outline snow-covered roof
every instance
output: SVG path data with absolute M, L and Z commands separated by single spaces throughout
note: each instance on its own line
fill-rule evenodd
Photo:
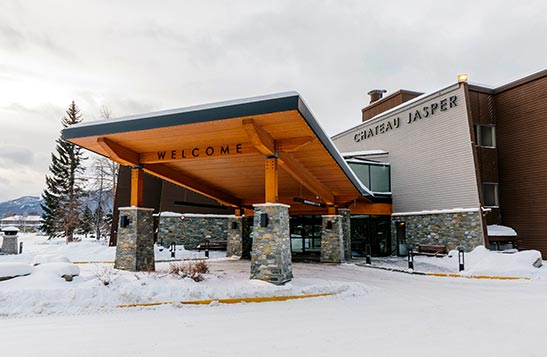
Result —
M 232 214 L 204 214 L 184 213 L 185 214 L 174 212 L 166 211 L 160 213 L 159 216 L 164 217 L 191 217 L 212 218 L 235 218 L 236 216 Z M 158 214 L 155 214 L 155 216 L 158 216 Z
M 499 225 L 489 225 L 488 224 L 487 229 L 488 236 L 517 236 L 517 235 L 516 231 L 512 228 L 507 226 Z
M 28 216 L 19 215 L 16 215 L 12 216 L 1 219 L 2 222 L 6 222 L 23 221 L 39 221 L 41 220 L 41 216 L 36 215 Z
M 377 149 L 379 150 L 366 150 L 362 151 L 346 152 L 341 153 L 342 157 L 347 158 L 355 157 L 360 156 L 368 156 L 385 155 L 389 154 L 389 152 L 382 150 Z
M 2 231 L 7 232 L 19 232 L 19 229 L 16 227 L 10 226 L 6 226 L 8 227 L 4 227 L 3 226 Z

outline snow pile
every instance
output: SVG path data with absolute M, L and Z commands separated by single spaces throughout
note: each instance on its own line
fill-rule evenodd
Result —
M 501 225 L 489 225 L 488 224 L 487 229 L 488 236 L 499 236 L 497 237 L 504 236 L 517 236 L 517 234 L 515 230 L 510 227 Z
M 28 264 L 23 263 L 9 262 L 2 262 L 0 265 L 0 280 L 6 279 L 19 276 L 27 275 L 32 272 L 32 266 Z
M 540 252 L 536 250 L 532 250 L 509 253 L 495 251 L 491 251 L 482 246 L 475 248 L 472 252 L 465 254 L 465 270 L 460 274 L 468 276 L 486 275 L 493 276 L 516 277 L 534 277 L 539 273 L 536 265 L 543 260 Z M 457 251 L 452 251 L 447 259 L 458 259 Z
M 464 253 L 464 271 L 459 272 L 459 259 L 457 250 L 450 251 L 448 255 L 444 257 L 414 256 L 414 271 L 426 273 L 458 273 L 465 276 L 494 276 L 509 277 L 532 278 L 539 278 L 543 276 L 547 279 L 547 269 L 538 269 L 542 262 L 542 257 L 540 252 L 535 250 L 519 251 L 515 250 L 501 251 L 491 251 L 482 246 L 478 246 L 473 251 Z M 407 257 L 386 257 L 384 258 L 372 258 L 372 265 L 389 269 L 404 270 L 408 270 Z

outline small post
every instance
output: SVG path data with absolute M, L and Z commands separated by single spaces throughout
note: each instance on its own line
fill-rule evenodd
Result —
M 365 260 L 366 264 L 371 265 L 371 249 L 370 244 L 366 244 L 365 249 L 365 255 L 366 253 Z
M 464 263 L 464 251 L 461 247 L 458 251 L 459 270 L 460 272 L 464 270 L 465 270 Z
M 208 258 L 209 258 L 209 243 L 210 243 L 209 239 L 206 239 L 205 242 L 205 257 Z
M 410 269 L 414 269 L 413 252 L 413 251 L 411 248 L 408 253 L 408 258 L 407 256 L 408 264 L 408 268 Z
M 171 258 L 175 258 L 176 244 L 175 242 L 172 242 L 170 246 L 169 252 L 170 251 L 171 253 Z
M 23 250 L 23 242 L 20 242 L 19 245 L 19 254 L 22 254 Z

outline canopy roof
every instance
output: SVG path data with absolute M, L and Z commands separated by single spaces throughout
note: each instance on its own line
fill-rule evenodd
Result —
M 365 203 L 390 202 L 390 197 L 377 197 L 365 187 L 354 174 L 319 125 L 298 93 L 290 92 L 278 94 L 210 104 L 79 124 L 64 129 L 62 135 L 64 139 L 125 165 L 139 167 L 147 172 L 215 199 L 223 204 L 235 207 L 245 207 L 265 201 L 265 159 L 277 157 L 280 168 L 278 178 L 279 202 L 294 205 L 294 197 L 330 205 L 345 206 L 358 200 Z

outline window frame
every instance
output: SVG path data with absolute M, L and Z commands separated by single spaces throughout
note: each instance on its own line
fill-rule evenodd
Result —
M 499 208 L 499 184 L 495 182 L 482 182 L 482 203 L 484 207 L 491 208 Z M 485 188 L 488 184 L 489 185 L 494 188 L 494 197 L 495 203 L 496 204 L 492 205 L 487 204 L 485 194 Z
M 475 124 L 475 135 L 476 145 L 480 147 L 489 148 L 496 148 L 497 146 L 496 133 L 496 129 L 495 125 Z M 488 128 L 491 132 L 492 140 L 492 144 L 494 145 L 487 145 L 483 144 L 482 135 L 482 131 L 486 129 L 484 128 Z

